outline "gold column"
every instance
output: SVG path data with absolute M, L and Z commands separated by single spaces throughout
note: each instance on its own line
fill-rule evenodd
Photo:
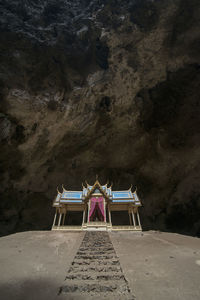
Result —
M 109 222 L 112 227 L 111 215 L 110 208 L 110 207 L 108 207 L 109 218 Z
M 60 211 L 60 213 L 58 225 L 60 228 L 61 219 L 62 215 Z
M 88 216 L 87 221 L 89 224 L 89 219 L 90 205 L 90 199 L 88 202 Z
M 131 216 L 130 212 L 128 212 L 129 216 L 129 221 L 130 225 L 132 225 Z
M 134 227 L 136 227 L 135 216 L 134 212 L 133 214 L 133 209 L 132 211 L 132 216 Z
M 65 211 L 62 223 L 63 227 L 64 225 L 65 219 L 66 217 L 66 213 L 68 212 Z
M 85 219 L 85 209 L 84 207 L 83 213 L 82 226 L 84 225 Z
M 139 227 L 141 227 L 141 224 L 139 214 L 137 209 L 137 216 Z
M 56 210 L 53 223 L 52 227 L 54 227 L 56 222 L 57 212 L 57 208 Z
M 105 198 L 104 201 L 104 209 L 105 221 L 103 222 L 106 222 L 106 207 Z

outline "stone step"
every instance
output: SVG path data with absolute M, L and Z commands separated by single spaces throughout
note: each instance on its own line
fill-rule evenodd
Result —
M 112 260 L 112 261 L 116 259 L 116 256 L 102 255 L 101 256 L 97 255 L 83 255 L 79 256 L 76 256 L 75 259 L 76 261 L 81 260 L 110 260 L 108 261 Z
M 67 275 L 65 279 L 68 280 L 75 280 L 73 279 L 80 280 L 95 280 L 102 281 L 113 280 L 111 281 L 118 280 L 125 280 L 124 277 L 124 275 L 120 273 L 118 274 L 113 273 L 115 272 L 110 273 L 106 272 L 101 272 L 103 273 L 99 274 L 95 272 L 91 272 L 87 271 L 87 274 L 81 273 L 83 274 L 78 273 L 74 274 L 71 274 Z
M 94 265 L 94 266 L 83 267 L 79 266 L 74 266 L 74 267 L 69 269 L 68 273 L 86 272 L 95 272 L 95 273 L 110 272 L 108 273 L 112 272 L 116 273 L 121 272 L 121 268 L 120 266 L 108 267 L 105 266 L 101 267 L 103 266 L 98 266 Z
M 94 252 L 94 248 L 96 247 L 89 249 L 90 248 L 86 249 L 88 250 L 80 251 L 80 253 L 75 254 L 78 255 L 83 255 L 87 253 L 87 254 L 100 255 L 105 255 L 105 253 L 108 254 L 115 254 L 115 252 L 112 248 L 112 250 L 107 250 L 102 247 L 101 249 L 96 249 Z
M 127 285 L 125 283 L 123 284 L 116 284 L 109 281 L 101 284 L 98 281 L 90 283 L 91 282 L 85 282 L 81 284 L 81 282 L 74 281 L 73 283 L 71 282 L 69 282 L 61 287 L 62 293 L 71 293 L 75 292 L 88 293 L 105 293 L 103 292 L 110 293 L 116 292 L 119 294 L 126 294 L 128 291 Z
M 105 299 L 112 300 L 110 299 L 119 300 L 134 299 L 130 292 L 128 285 L 121 268 L 120 263 L 107 232 L 87 232 L 78 250 L 70 267 L 64 283 L 60 288 L 60 293 L 66 294 L 66 299 Z M 82 298 L 83 295 L 86 295 L 86 298 Z
M 89 260 L 83 260 L 85 261 L 79 260 L 74 260 L 72 264 L 73 265 L 77 266 L 77 265 L 81 266 L 79 265 L 101 265 L 114 266 L 118 266 L 120 265 L 119 261 L 115 260 L 109 260 L 105 261 L 101 260 L 91 260 L 87 259 Z

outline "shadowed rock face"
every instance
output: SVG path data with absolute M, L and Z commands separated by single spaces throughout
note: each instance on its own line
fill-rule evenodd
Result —
M 69 189 L 80 189 L 82 181 L 86 179 L 92 184 L 97 172 L 103 184 L 108 178 L 114 182 L 114 189 L 128 189 L 132 182 L 138 189 L 138 193 L 144 206 L 141 210 L 144 227 L 195 234 L 200 234 L 199 214 L 200 210 L 200 192 L 199 183 L 200 171 L 199 136 L 200 120 L 199 116 L 200 78 L 200 6 L 198 0 L 150 1 L 146 0 L 124 1 L 66 1 L 22 1 L 8 0 L 0 4 L 1 17 L 0 22 L 0 176 L 1 235 L 20 230 L 50 228 L 53 214 L 51 204 L 56 192 L 56 186 L 62 183 Z

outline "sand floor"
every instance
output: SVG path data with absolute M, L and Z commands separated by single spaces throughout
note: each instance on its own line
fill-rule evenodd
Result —
M 132 294 L 139 300 L 163 300 L 167 299 L 174 300 L 200 300 L 200 239 L 171 233 L 149 232 L 138 233 L 134 232 L 114 232 L 109 234 L 110 238 L 120 262 L 123 273 L 126 278 Z M 14 234 L 0 238 L 0 299 L 5 300 L 23 300 L 86 299 L 89 297 L 74 297 L 70 298 L 67 294 L 62 294 L 58 295 L 60 287 L 64 285 L 66 277 L 71 264 L 81 244 L 85 234 L 84 232 L 65 232 L 37 231 L 32 232 L 23 232 Z M 97 299 L 101 299 L 100 294 Z

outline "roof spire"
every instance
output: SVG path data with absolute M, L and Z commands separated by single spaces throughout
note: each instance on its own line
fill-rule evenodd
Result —
M 98 179 L 98 174 L 96 174 L 96 182 Z
M 66 192 L 67 191 L 64 187 L 62 183 L 63 193 L 65 191 Z
M 61 194 L 58 189 L 58 185 L 57 187 L 57 190 L 58 194 Z

